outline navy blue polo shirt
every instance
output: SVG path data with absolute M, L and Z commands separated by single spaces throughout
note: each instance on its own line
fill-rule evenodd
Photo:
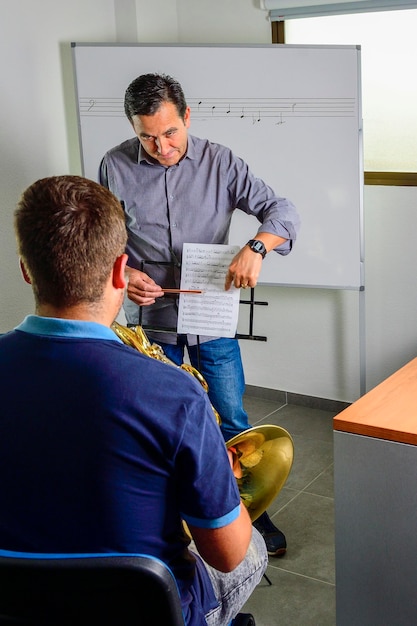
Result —
M 112 552 L 145 553 L 158 557 L 170 566 L 178 582 L 187 625 L 199 625 L 203 615 L 216 605 L 213 590 L 203 563 L 194 557 L 187 548 L 189 542 L 182 531 L 182 519 L 200 527 L 215 528 L 228 524 L 238 517 L 240 500 L 236 482 L 230 470 L 226 448 L 206 393 L 194 378 L 179 368 L 157 361 L 123 344 L 111 329 L 96 323 L 29 316 L 15 330 L 0 337 L 0 395 L 2 402 L 0 421 L 0 548 L 32 552 Z

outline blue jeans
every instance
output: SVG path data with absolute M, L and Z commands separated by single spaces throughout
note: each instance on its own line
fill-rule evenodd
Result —
M 252 527 L 252 538 L 244 560 L 231 572 L 223 573 L 204 563 L 209 575 L 218 604 L 216 608 L 211 610 L 205 617 L 208 626 L 226 626 L 238 614 L 262 578 L 268 563 L 268 558 L 265 541 L 256 529 Z M 193 541 L 190 545 L 190 549 L 197 552 Z
M 162 348 L 168 358 L 178 365 L 183 364 L 184 352 L 186 346 L 191 364 L 204 376 L 209 388 L 208 394 L 212 404 L 221 416 L 221 429 L 223 436 L 226 441 L 250 427 L 247 414 L 243 407 L 243 395 L 246 388 L 239 344 L 236 339 L 226 338 L 221 338 L 202 343 L 198 346 L 187 346 L 186 335 L 178 335 L 177 346 L 156 341 Z

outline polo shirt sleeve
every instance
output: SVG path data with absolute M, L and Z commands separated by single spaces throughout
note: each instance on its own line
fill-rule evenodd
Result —
M 187 407 L 189 412 L 183 434 L 177 459 L 179 498 L 181 515 L 186 522 L 198 527 L 207 528 L 218 528 L 229 524 L 238 517 L 240 506 L 240 496 L 236 481 L 231 469 L 224 440 L 207 396 L 203 393 L 198 401 Z

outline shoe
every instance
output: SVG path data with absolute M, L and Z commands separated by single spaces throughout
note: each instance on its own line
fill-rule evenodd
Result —
M 283 556 L 286 552 L 287 545 L 285 535 L 274 525 L 266 512 L 264 512 L 258 519 L 253 522 L 253 526 L 258 530 L 263 537 L 266 544 L 268 555 L 278 557 Z
M 256 626 L 254 618 L 252 614 L 240 613 L 239 613 L 232 622 L 230 626 Z

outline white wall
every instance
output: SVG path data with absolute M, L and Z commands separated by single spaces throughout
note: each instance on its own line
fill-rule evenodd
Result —
M 13 210 L 21 191 L 38 178 L 55 174 L 80 173 L 69 47 L 70 41 L 101 42 L 126 41 L 132 34 L 132 19 L 136 11 L 137 41 L 144 43 L 270 43 L 270 25 L 256 0 L 124 0 L 1 0 L 2 9 L 0 28 L 0 59 L 2 76 L 0 166 L 1 195 L 0 208 L 0 332 L 6 332 L 34 309 L 30 289 L 20 279 L 12 225 Z M 268 306 L 256 308 L 254 333 L 267 336 L 267 342 L 241 341 L 247 384 L 343 401 L 354 401 L 359 395 L 359 310 L 357 293 L 309 289 L 260 287 L 256 291 L 256 299 L 270 302 Z M 415 233 L 417 229 L 417 188 L 366 187 L 364 196 L 366 265 L 366 355 L 367 389 L 372 387 L 416 355 L 417 345 L 416 305 L 417 295 Z M 242 310 L 239 331 L 248 332 L 246 306 Z
M 64 95 L 68 80 L 68 44 L 75 39 L 86 41 L 115 40 L 114 5 L 113 0 L 43 0 L 36 2 L 29 0 L 1 0 L 0 41 L 0 62 L 2 80 L 0 106 L 0 193 L 0 333 L 10 329 L 26 314 L 34 309 L 30 288 L 21 281 L 15 247 L 12 219 L 13 210 L 21 192 L 35 180 L 45 176 L 79 172 L 76 161 L 70 172 L 70 144 L 67 130 L 67 115 L 72 107 Z M 72 145 L 77 138 L 77 129 L 72 115 Z M 66 68 L 65 78 L 63 68 L 65 64 Z

